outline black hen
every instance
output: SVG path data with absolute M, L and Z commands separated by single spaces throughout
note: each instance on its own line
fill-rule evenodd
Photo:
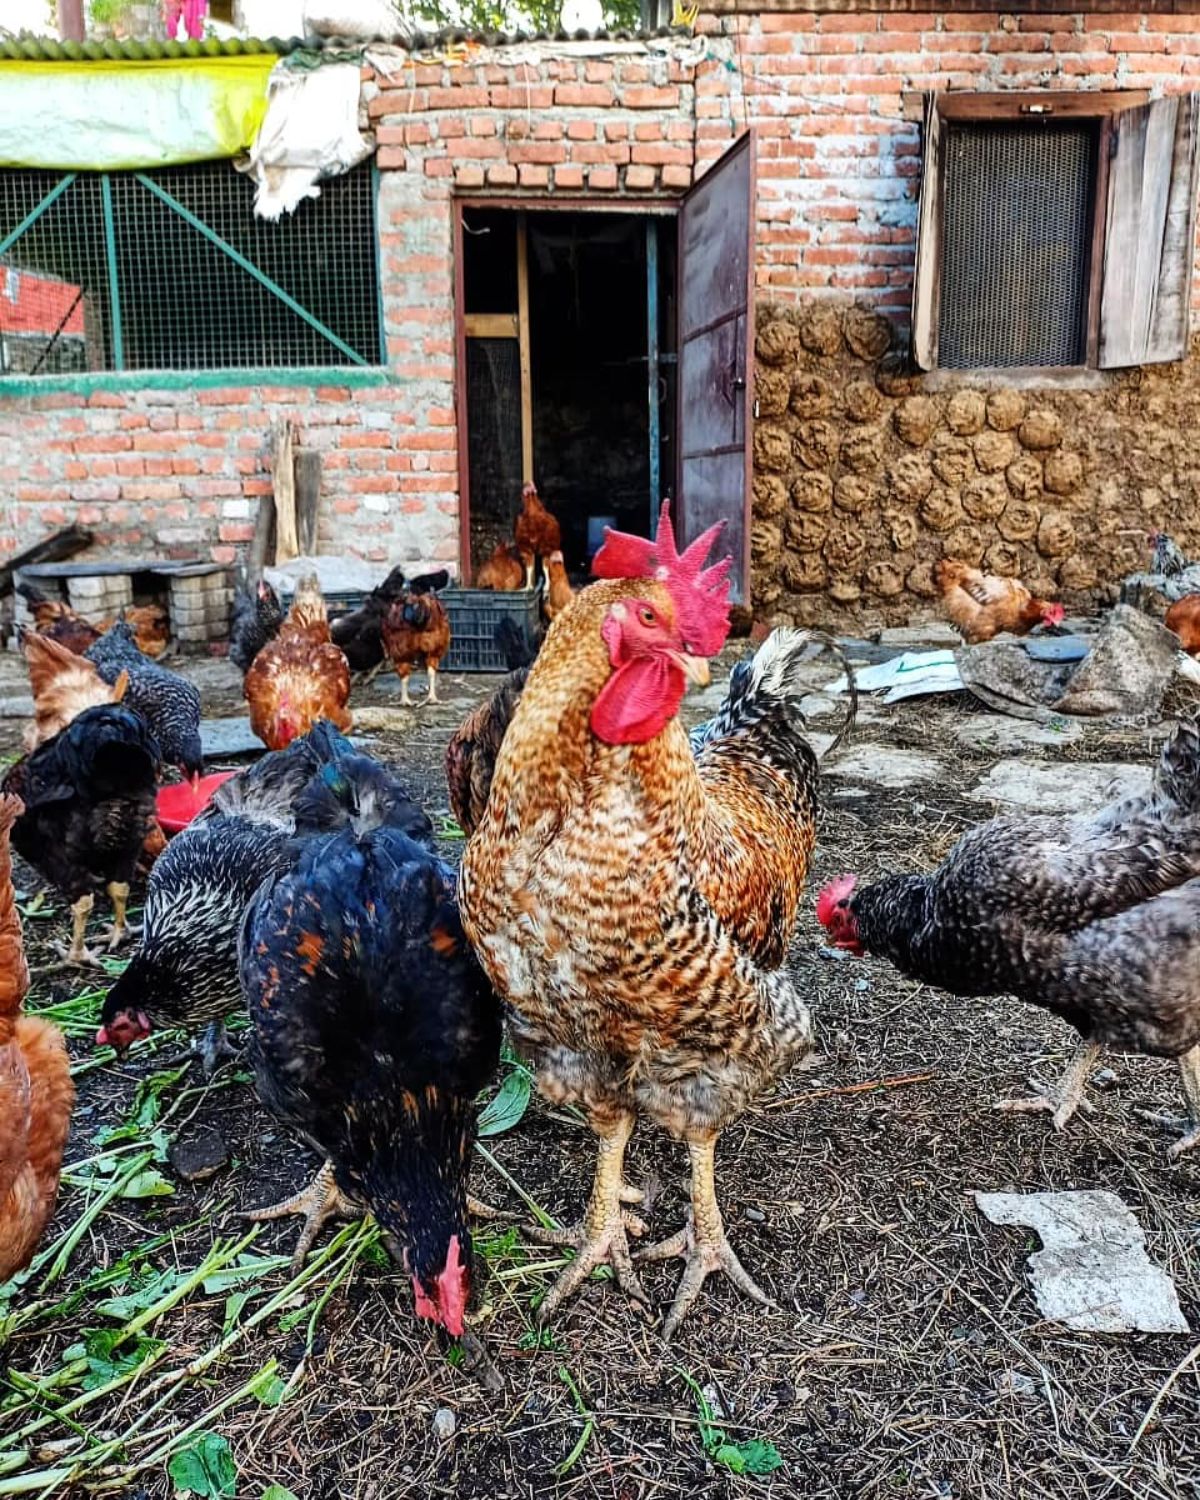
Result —
M 74 930 L 66 961 L 77 964 L 91 958 L 83 942 L 86 923 L 98 891 L 107 891 L 115 912 L 110 948 L 121 940 L 126 930 L 125 915 L 129 884 L 153 821 L 160 754 L 158 743 L 140 715 L 121 705 L 104 705 L 85 709 L 65 729 L 8 770 L 0 790 L 20 796 L 26 810 L 13 828 L 12 841 L 15 850 L 72 902 Z
M 107 683 L 115 683 L 122 671 L 128 671 L 130 681 L 123 702 L 144 718 L 160 745 L 163 759 L 191 776 L 199 775 L 203 769 L 200 733 L 201 702 L 197 689 L 182 677 L 154 663 L 137 647 L 132 628 L 123 621 L 117 623 L 84 653 Z
M 838 948 L 881 955 L 914 978 L 961 996 L 1013 995 L 1058 1015 L 1082 1034 L 1085 1043 L 1059 1089 L 1042 1100 L 1008 1102 L 1007 1107 L 1050 1109 L 1060 1129 L 1078 1108 L 1089 1071 L 1103 1044 L 1178 1059 L 1192 1126 L 1170 1154 L 1200 1143 L 1200 783 L 1200 729 L 1182 722 L 1164 748 L 1150 792 L 1111 804 L 1097 815 L 1001 817 L 968 831 L 932 873 L 896 875 L 860 889 L 851 875 L 832 882 L 820 895 L 816 913 Z
M 209 1027 L 200 1049 L 209 1074 L 226 1046 L 221 1022 L 244 1004 L 237 969 L 237 935 L 245 908 L 263 881 L 293 867 L 296 835 L 393 821 L 418 839 L 432 840 L 432 824 L 390 769 L 355 752 L 349 741 L 325 721 L 283 750 L 266 755 L 250 769 L 222 785 L 207 808 L 168 848 L 155 864 L 148 886 L 143 942 L 106 997 L 96 1041 L 123 1050 L 157 1026 Z
M 499 1004 L 464 938 L 454 897 L 455 871 L 396 828 L 386 827 L 363 833 L 351 829 L 309 841 L 295 870 L 260 891 L 247 912 L 241 947 L 241 971 L 253 1027 L 252 1050 L 260 1095 L 269 1108 L 327 1155 L 327 1165 L 309 1190 L 256 1216 L 303 1212 L 307 1222 L 295 1254 L 302 1258 L 325 1217 L 369 1206 L 384 1230 L 389 1248 L 412 1276 L 416 1312 L 459 1337 L 471 1293 L 472 1247 L 467 1225 L 467 1185 L 475 1123 L 474 1100 L 498 1065 L 501 1025 Z
M 239 590 L 234 600 L 231 622 L 229 649 L 229 658 L 244 674 L 263 647 L 276 637 L 286 616 L 275 589 L 264 579 L 259 579 L 253 591 Z

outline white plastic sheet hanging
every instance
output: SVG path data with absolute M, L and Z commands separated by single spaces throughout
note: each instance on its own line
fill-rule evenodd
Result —
M 271 74 L 265 119 L 250 152 L 247 169 L 257 184 L 255 215 L 274 221 L 293 211 L 304 199 L 319 196 L 319 180 L 347 172 L 371 154 L 372 146 L 360 131 L 360 69 L 357 63 L 330 63 L 303 70 L 280 63 Z

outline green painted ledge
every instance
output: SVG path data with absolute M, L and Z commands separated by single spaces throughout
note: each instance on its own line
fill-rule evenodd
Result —
M 90 395 L 96 393 L 147 390 L 185 391 L 220 388 L 293 387 L 303 389 L 327 386 L 361 389 L 396 384 L 396 378 L 389 369 L 338 366 L 300 369 L 246 368 L 227 370 L 94 372 L 39 376 L 0 376 L 0 407 L 7 400 L 54 394 Z

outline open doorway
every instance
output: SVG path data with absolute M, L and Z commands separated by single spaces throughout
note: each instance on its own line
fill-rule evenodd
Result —
M 606 524 L 645 535 L 662 499 L 673 495 L 676 469 L 676 222 L 673 214 L 522 210 L 464 203 L 461 208 L 461 351 L 464 361 L 465 475 L 472 575 L 500 541 L 511 541 L 523 482 L 531 478 L 562 527 L 564 560 L 573 582 L 583 583 Z

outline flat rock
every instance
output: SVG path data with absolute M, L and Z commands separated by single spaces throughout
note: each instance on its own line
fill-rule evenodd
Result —
M 871 743 L 853 746 L 843 754 L 839 754 L 824 768 L 827 774 L 838 779 L 867 783 L 891 789 L 905 788 L 919 782 L 931 781 L 944 774 L 944 767 L 935 757 L 908 750 Z M 816 747 L 819 736 L 809 735 L 810 742 Z
M 1095 812 L 1117 798 L 1144 793 L 1151 784 L 1152 774 L 1149 768 L 1118 762 L 1078 763 L 1068 764 L 1015 759 L 1000 762 L 967 794 L 974 799 L 1041 813 Z
M 34 712 L 34 705 L 32 696 L 27 694 L 16 694 L 16 695 L 0 697 L 0 718 L 16 718 L 27 719 L 32 717 Z
M 1172 1278 L 1148 1259 L 1143 1232 L 1132 1212 L 1117 1195 L 1103 1190 L 1022 1194 L 975 1192 L 978 1209 L 993 1223 L 1032 1227 L 1045 1247 L 1028 1258 L 1031 1287 L 1042 1315 L 1077 1330 L 1103 1332 L 1189 1333 Z
M 169 1162 L 177 1175 L 186 1181 L 197 1182 L 207 1180 L 228 1165 L 229 1155 L 225 1140 L 218 1130 L 209 1126 L 201 1126 L 173 1142 L 168 1149 Z
M 880 644 L 892 648 L 894 653 L 898 651 L 949 646 L 955 648 L 961 645 L 961 638 L 955 628 L 947 622 L 931 621 L 921 624 L 883 629 L 879 633 L 877 639 Z
M 1054 748 L 1077 740 L 1083 734 L 1083 724 L 1077 720 L 1056 716 L 1044 723 L 1031 720 L 1014 719 L 1002 714 L 980 713 L 958 721 L 951 729 L 955 739 L 962 745 L 1009 754 L 1040 747 Z

